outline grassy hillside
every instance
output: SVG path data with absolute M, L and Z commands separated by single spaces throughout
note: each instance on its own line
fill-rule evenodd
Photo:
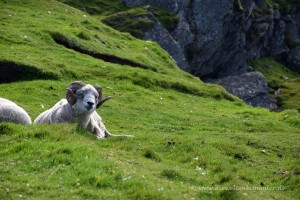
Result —
M 0 96 L 12 100 L 26 109 L 33 120 L 43 111 L 65 96 L 65 89 L 71 81 L 80 80 L 87 83 L 100 84 L 104 90 L 104 94 L 115 97 L 98 111 L 102 117 L 106 126 L 112 133 L 133 134 L 135 138 L 110 138 L 100 141 L 75 124 L 70 123 L 51 125 L 31 125 L 25 126 L 5 123 L 0 125 L 0 199 L 167 199 L 298 199 L 300 179 L 299 143 L 300 137 L 300 118 L 297 111 L 289 110 L 279 113 L 271 113 L 264 109 L 249 107 L 217 86 L 203 83 L 196 78 L 178 69 L 171 58 L 155 43 L 138 40 L 128 34 L 120 33 L 106 26 L 90 15 L 53 0 L 12 0 L 0 2 L 0 83 Z
M 146 6 L 144 5 L 131 8 L 126 7 L 125 3 L 118 0 L 109 1 L 105 0 L 95 0 L 91 1 L 87 0 L 58 0 L 86 12 L 101 20 L 102 22 L 119 31 L 124 32 L 128 32 L 133 36 L 137 38 L 143 38 L 145 31 L 153 26 L 154 22 L 151 16 L 154 15 L 163 25 L 169 32 L 173 31 L 177 24 L 180 17 L 168 10 L 157 7 L 148 5 Z

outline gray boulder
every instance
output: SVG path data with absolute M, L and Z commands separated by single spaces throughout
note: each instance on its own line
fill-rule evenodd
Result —
M 240 98 L 246 103 L 253 106 L 259 107 L 263 107 L 269 109 L 270 109 L 270 105 L 271 103 L 268 91 L 268 87 L 263 75 L 261 73 L 257 72 L 252 72 L 248 73 L 245 73 L 238 76 L 229 76 L 225 78 L 214 80 L 212 79 L 208 80 L 208 82 L 217 84 L 222 86 L 230 93 Z

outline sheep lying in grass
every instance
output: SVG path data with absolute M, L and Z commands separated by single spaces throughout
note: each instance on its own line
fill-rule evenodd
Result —
M 100 107 L 103 103 L 111 98 L 110 96 L 102 100 L 102 88 L 98 86 L 94 86 L 77 81 L 75 81 L 68 86 L 66 93 L 66 99 L 62 99 L 57 103 L 50 109 L 40 114 L 34 121 L 35 124 L 42 123 L 50 123 L 48 124 L 57 123 L 77 121 L 83 128 L 96 135 L 97 139 L 102 139 L 109 136 L 131 136 L 127 135 L 114 135 L 109 132 L 105 127 L 100 116 L 97 114 L 96 109 Z
M 0 98 L 0 122 L 9 122 L 23 124 L 31 124 L 32 122 L 30 117 L 24 109 L 17 105 L 13 102 L 3 98 Z

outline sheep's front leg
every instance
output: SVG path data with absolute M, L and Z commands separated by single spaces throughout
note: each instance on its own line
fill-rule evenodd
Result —
M 104 132 L 105 136 L 105 137 L 109 137 L 113 135 L 113 134 L 110 133 L 106 128 L 101 119 L 100 117 L 100 120 L 97 121 L 97 124 L 102 131 Z
M 97 139 L 104 139 L 105 137 L 105 131 L 101 128 L 103 127 L 99 127 L 98 123 L 92 118 L 91 118 L 88 123 L 86 127 L 86 130 L 95 135 L 96 135 Z
M 105 134 L 99 127 L 95 127 L 94 132 L 95 136 L 96 134 L 97 139 L 104 139 L 105 138 Z

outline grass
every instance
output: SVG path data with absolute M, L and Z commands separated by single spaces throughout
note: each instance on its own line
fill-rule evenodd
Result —
M 126 11 L 116 13 L 109 16 L 103 19 L 102 22 L 110 26 L 119 31 L 124 32 L 128 32 L 135 37 L 140 38 L 142 38 L 146 30 L 149 29 L 154 26 L 154 22 L 148 18 L 150 18 L 150 13 L 144 9 L 142 8 L 134 8 Z
M 170 11 L 157 7 L 149 5 L 145 7 L 144 5 L 136 7 L 130 8 L 126 7 L 126 5 L 120 1 L 116 0 L 112 1 L 102 0 L 91 1 L 65 0 L 60 0 L 60 1 L 77 8 L 83 10 L 97 18 L 101 19 L 102 22 L 109 26 L 119 31 L 124 32 L 128 32 L 133 36 L 137 38 L 143 38 L 144 32 L 148 29 L 152 28 L 155 22 L 152 18 L 152 15 L 156 16 L 158 20 L 162 23 L 165 28 L 170 31 L 174 30 L 179 20 L 178 16 Z
M 127 9 L 126 5 L 122 1 L 118 1 L 114 0 L 113 1 L 101 0 L 92 0 L 94 1 L 86 0 L 58 0 L 61 2 L 65 3 L 82 11 L 84 11 L 92 15 L 98 15 L 102 16 L 109 15 L 114 13 L 123 11 Z
M 27 110 L 33 120 L 43 111 L 51 107 L 59 100 L 65 97 L 65 89 L 70 82 L 77 80 L 93 84 L 100 84 L 104 91 L 104 96 L 110 95 L 114 98 L 98 111 L 109 131 L 116 134 L 133 134 L 135 138 L 110 138 L 100 141 L 75 124 L 71 123 L 47 125 L 18 125 L 6 123 L 0 124 L 0 199 L 100 199 L 260 199 L 299 199 L 299 147 L 300 121 L 299 112 L 290 109 L 279 113 L 271 113 L 265 109 L 250 107 L 218 86 L 203 83 L 198 79 L 178 69 L 172 59 L 157 44 L 136 39 L 129 35 L 111 29 L 92 16 L 56 1 L 55 0 L 0 1 L 0 47 L 6 51 L 0 51 L 1 70 L 23 68 L 22 75 L 16 70 L 17 78 L 12 77 L 7 81 L 0 81 L 0 96 L 12 100 Z M 105 61 L 56 43 L 52 37 L 53 33 L 59 33 L 69 41 L 91 52 L 111 55 L 152 67 L 147 69 Z M 281 170 L 289 171 L 282 175 Z M 240 187 L 253 189 L 252 191 Z
M 267 81 L 268 85 L 270 89 L 270 94 L 273 95 L 276 90 L 280 89 L 280 93 L 277 97 L 278 105 L 280 110 L 285 109 L 296 109 L 300 112 L 300 103 L 299 84 L 300 77 L 299 74 L 288 69 L 288 68 L 271 58 L 264 58 L 249 62 L 249 64 L 264 75 Z
M 285 1 L 279 0 L 265 0 L 266 3 L 273 6 L 274 7 L 278 9 L 283 12 L 287 13 L 291 11 L 292 7 L 296 5 L 297 6 L 299 7 L 300 5 L 300 1 L 298 0 L 289 0 Z
M 151 6 L 145 7 L 135 7 L 121 12 L 115 13 L 106 17 L 102 19 L 102 22 L 110 26 L 119 31 L 123 32 L 127 32 L 135 37 L 139 38 L 143 38 L 144 32 L 154 26 L 155 22 L 152 15 L 154 15 L 167 30 L 171 32 L 175 29 L 179 20 L 179 16 L 175 14 L 168 10 L 157 7 Z

